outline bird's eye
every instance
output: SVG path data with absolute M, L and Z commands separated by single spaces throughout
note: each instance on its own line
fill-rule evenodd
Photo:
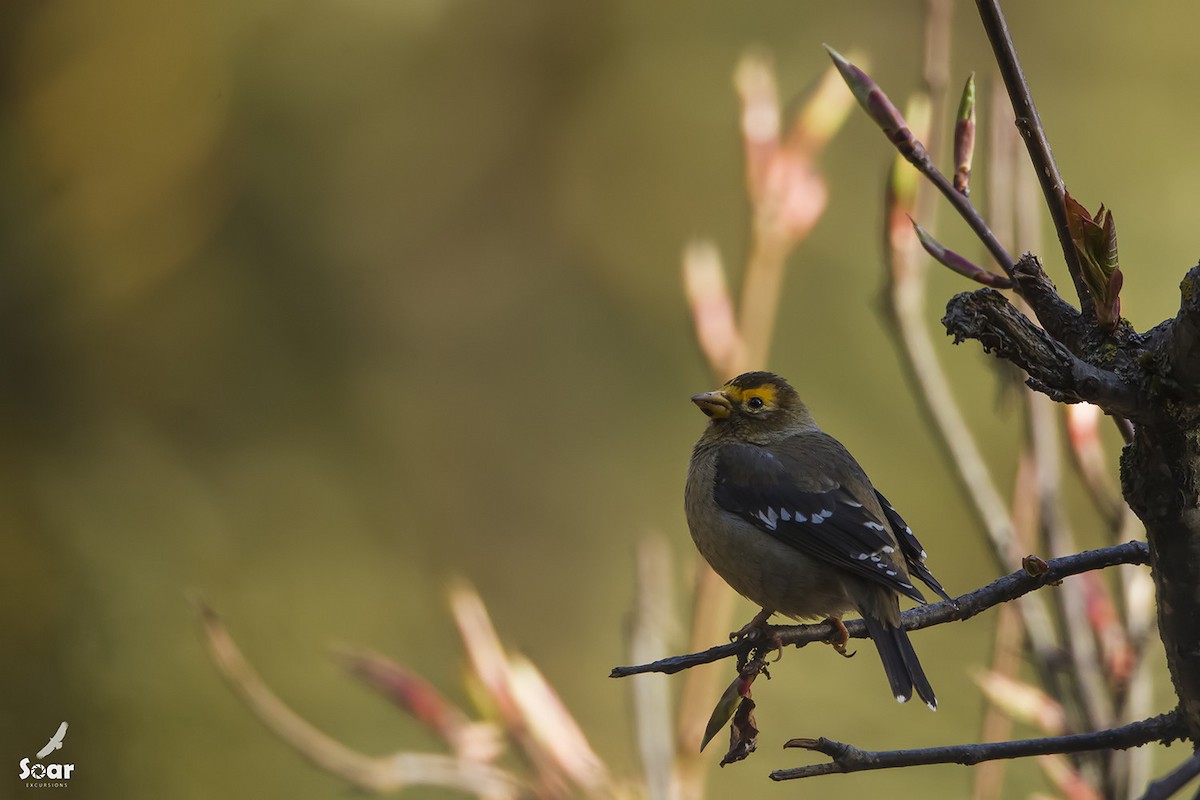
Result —
M 758 410 L 764 407 L 764 401 L 759 397 L 755 396 L 748 399 L 746 404 L 748 409 L 753 410 Z

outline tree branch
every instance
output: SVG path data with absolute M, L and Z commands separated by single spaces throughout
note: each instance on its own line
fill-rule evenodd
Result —
M 1029 376 L 1028 385 L 1059 402 L 1071 403 L 1085 401 L 1098 405 L 1106 412 L 1135 420 L 1147 418 L 1143 399 L 1116 374 L 1079 359 L 1044 330 L 1035 325 L 1000 293 L 989 288 L 958 295 L 950 299 L 942 322 L 957 344 L 966 339 L 978 340 L 987 352 L 992 352 L 1022 368 Z
M 1176 316 L 1169 324 L 1167 336 L 1157 349 L 1156 360 L 1160 376 L 1168 383 L 1172 394 L 1177 393 L 1193 401 L 1200 392 L 1200 360 L 1197 356 L 1200 351 L 1200 265 L 1189 270 L 1180 283 L 1180 306 Z
M 907 122 L 878 84 L 863 71 L 827 45 L 826 49 L 851 90 L 868 116 L 878 125 L 898 152 L 923 175 L 949 202 L 1004 271 L 1006 276 L 1010 275 L 1015 262 L 964 193 L 958 191 L 933 162 L 925 147 L 909 128 Z
M 1121 545 L 1093 550 L 1038 563 L 1037 569 L 1019 570 L 996 580 L 984 587 L 963 595 L 952 602 L 945 601 L 908 610 L 901 614 L 902 626 L 907 630 L 917 630 L 953 621 L 963 621 L 999 604 L 1013 600 L 1048 584 L 1052 584 L 1072 575 L 1122 564 L 1149 564 L 1149 550 L 1144 542 L 1132 541 Z M 609 677 L 619 678 L 637 674 L 653 672 L 672 674 L 703 664 L 735 656 L 745 655 L 762 644 L 757 638 L 719 645 L 700 652 L 666 658 L 648 664 L 613 667 Z M 772 626 L 782 644 L 801 646 L 813 642 L 833 641 L 835 629 L 827 623 L 805 625 Z M 845 627 L 851 638 L 867 638 L 868 634 L 862 619 L 845 621 Z
M 521 796 L 521 788 L 511 774 L 488 763 L 436 753 L 398 753 L 382 756 L 369 756 L 349 748 L 320 731 L 301 717 L 274 694 L 244 658 L 231 636 L 212 609 L 198 599 L 197 605 L 209 654 L 221 674 L 259 720 L 282 740 L 318 767 L 345 780 L 358 789 L 379 793 L 399 791 L 412 786 L 438 786 L 497 800 L 508 800 Z
M 953 763 L 971 765 L 991 760 L 1108 749 L 1125 749 L 1157 741 L 1166 744 L 1183 736 L 1185 729 L 1175 711 L 1117 728 L 1090 733 L 992 743 L 972 744 L 890 751 L 864 751 L 850 745 L 822 737 L 818 739 L 792 739 L 784 747 L 798 747 L 823 753 L 831 758 L 832 762 L 774 771 L 769 775 L 773 780 L 780 781 L 830 774 L 920 765 Z
M 1166 800 L 1175 794 L 1200 773 L 1200 753 L 1199 751 L 1170 773 L 1149 785 L 1141 800 Z
M 1076 289 L 1085 316 L 1093 307 L 1091 295 L 1083 281 L 1078 256 L 1069 232 L 1064 201 L 1065 188 L 1021 66 L 1006 22 L 997 0 L 977 0 L 977 6 L 986 35 L 991 44 L 1015 114 L 1015 123 L 1024 140 L 1055 228 L 1068 270 Z M 1040 318 L 1041 308 L 1034 307 Z
M 1013 277 L 1016 289 L 1034 311 L 1038 320 L 1047 332 L 1077 356 L 1083 353 L 1089 326 L 1085 323 L 1080 312 L 1063 299 L 1045 271 L 1039 259 L 1031 253 L 1025 253 L 1014 266 Z

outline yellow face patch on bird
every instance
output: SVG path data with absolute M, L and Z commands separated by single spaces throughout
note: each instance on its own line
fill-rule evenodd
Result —
M 800 401 L 794 389 L 782 378 L 772 373 L 760 371 L 745 373 L 732 379 L 718 390 L 693 396 L 692 400 L 711 421 L 716 422 L 728 421 L 729 425 L 710 426 L 711 431 L 722 430 L 726 428 L 747 426 L 744 436 L 762 436 L 791 427 L 802 428 L 815 427 L 807 410 Z
M 770 384 L 766 384 L 750 387 L 742 387 L 731 381 L 724 386 L 722 390 L 731 400 L 735 404 L 751 410 L 778 407 L 778 390 L 776 386 Z
M 712 419 L 727 419 L 736 409 L 751 414 L 777 408 L 779 400 L 779 388 L 769 383 L 760 383 L 749 386 L 742 385 L 737 378 L 725 384 L 720 390 L 695 395 L 691 398 L 704 414 Z

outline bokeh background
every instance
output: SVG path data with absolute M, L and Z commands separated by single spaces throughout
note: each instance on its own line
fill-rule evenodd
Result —
M 828 63 L 819 43 L 869 52 L 874 74 L 897 99 L 919 85 L 922 3 L 484 2 L 480 0 L 260 0 L 182 4 L 130 0 L 6 2 L 0 9 L 0 745 L 5 772 L 68 719 L 67 755 L 78 765 L 70 795 L 100 798 L 329 797 L 348 791 L 270 736 L 236 700 L 206 659 L 189 593 L 202 593 L 224 617 L 253 663 L 288 703 L 324 731 L 367 753 L 437 749 L 434 739 L 341 673 L 327 654 L 332 641 L 371 646 L 413 666 L 462 703 L 461 650 L 445 606 L 447 580 L 461 576 L 478 587 L 506 641 L 538 662 L 616 773 L 635 772 L 624 685 L 605 676 L 624 656 L 636 540 L 656 532 L 671 542 L 684 598 L 693 553 L 680 508 L 686 456 L 704 421 L 686 399 L 712 382 L 693 341 L 678 274 L 682 243 L 697 233 L 715 237 L 735 274 L 748 238 L 733 66 L 751 44 L 773 51 L 784 98 L 798 96 Z M 1104 200 L 1119 220 L 1126 316 L 1141 330 L 1173 313 L 1177 280 L 1195 260 L 1196 127 L 1193 6 L 1008 2 L 1017 43 L 1071 192 L 1091 208 Z M 771 368 L 793 378 L 826 427 L 845 441 L 918 530 L 946 587 L 965 592 L 996 572 L 905 386 L 878 312 L 882 175 L 892 156 L 878 131 L 856 114 L 822 159 L 831 192 L 827 215 L 791 261 Z M 943 702 L 937 715 L 892 703 L 872 654 L 845 662 L 820 647 L 789 654 L 759 690 L 760 753 L 714 776 L 713 795 L 794 796 L 961 796 L 969 771 L 951 766 L 777 786 L 765 774 L 804 759 L 778 748 L 790 736 L 823 734 L 875 747 L 974 740 L 982 705 L 968 672 L 988 659 L 991 618 L 924 632 L 915 640 Z M 977 347 L 944 345 L 941 354 L 1005 483 L 1020 422 Z M 953 84 L 974 69 L 987 84 L 991 58 L 969 4 L 958 4 Z M 932 272 L 929 326 L 936 334 L 942 300 L 965 284 Z M 1012 797 L 1045 787 L 1034 765 L 1016 769 Z M 945 242 L 977 253 L 958 225 L 944 222 Z M 1065 283 L 1051 246 L 1047 266 Z

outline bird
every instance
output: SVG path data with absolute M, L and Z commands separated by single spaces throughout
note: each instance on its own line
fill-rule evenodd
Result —
M 40 760 L 55 750 L 62 748 L 62 744 L 68 725 L 64 720 L 59 727 L 48 743 L 37 752 L 36 757 Z
M 718 390 L 698 394 L 690 398 L 710 420 L 691 453 L 685 491 L 685 514 L 694 544 L 715 572 L 736 591 L 763 609 L 732 638 L 771 634 L 767 621 L 774 612 L 796 619 L 828 619 L 841 633 L 838 649 L 844 656 L 848 635 L 840 617 L 847 611 L 858 611 L 877 650 L 895 699 L 903 704 L 915 692 L 932 711 L 937 709 L 937 699 L 900 619 L 899 599 L 902 595 L 924 605 L 925 597 L 914 585 L 914 575 L 945 600 L 954 602 L 925 564 L 926 553 L 909 526 L 886 498 L 875 489 L 862 467 L 838 440 L 821 430 L 797 392 L 782 376 L 757 370 L 737 376 Z

